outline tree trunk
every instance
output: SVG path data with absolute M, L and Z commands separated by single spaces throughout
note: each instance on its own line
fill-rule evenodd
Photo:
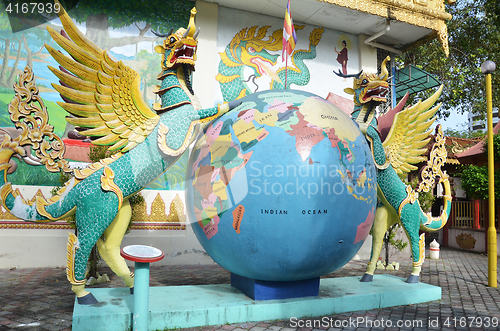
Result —
M 10 87 L 7 85 L 6 72 L 8 68 L 8 64 L 10 53 L 10 42 L 11 42 L 9 38 L 5 38 L 5 47 L 3 59 L 3 62 L 0 74 L 0 86 L 6 87 Z
M 12 69 L 9 77 L 7 81 L 7 86 L 12 88 L 14 84 L 16 78 L 17 68 L 18 65 L 20 60 L 22 47 L 21 40 L 22 39 L 19 39 L 18 46 L 18 50 L 17 54 L 16 59 L 12 67 Z
M 31 68 L 33 68 L 33 56 L 32 52 L 27 43 L 27 41 L 24 35 L 22 37 L 23 44 L 24 42 L 24 47 L 26 51 L 27 55 L 26 60 L 26 65 L 30 67 Z
M 108 16 L 105 14 L 97 14 L 89 16 L 86 22 L 86 26 L 87 28 L 86 32 L 86 36 L 93 42 L 97 45 L 102 48 L 107 48 L 106 42 L 110 39 L 109 35 L 109 31 Z
M 24 43 L 27 54 L 27 65 L 29 65 L 32 69 L 33 67 L 33 60 L 36 55 L 42 52 L 42 51 L 45 47 L 45 44 L 41 46 L 39 50 L 35 52 L 33 52 L 28 46 L 27 41 L 24 37 Z M 52 45 L 52 42 L 51 43 Z
M 144 85 L 143 94 L 143 98 L 145 102 L 149 104 L 148 98 L 147 95 L 147 79 L 145 78 L 143 78 L 143 87 Z

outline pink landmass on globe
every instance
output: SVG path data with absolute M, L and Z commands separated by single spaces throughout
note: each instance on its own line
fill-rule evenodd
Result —
M 304 116 L 297 110 L 296 114 L 299 120 L 297 124 L 289 126 L 293 129 L 286 132 L 291 136 L 294 136 L 296 143 L 295 142 L 296 149 L 304 162 L 309 156 L 313 147 L 324 139 L 323 132 L 317 129 L 308 126 L 308 122 L 304 121 Z
M 217 215 L 212 218 L 212 219 L 207 225 L 203 227 L 203 230 L 209 240 L 210 239 L 218 232 L 218 226 L 220 218 Z
M 375 210 L 373 207 L 372 209 L 368 214 L 366 220 L 362 223 L 358 225 L 356 235 L 354 242 L 354 244 L 355 244 L 361 241 L 365 240 L 368 235 L 373 223 L 375 215 Z

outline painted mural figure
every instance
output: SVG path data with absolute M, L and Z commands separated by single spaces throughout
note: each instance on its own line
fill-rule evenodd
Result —
M 92 144 L 109 146 L 109 150 L 118 152 L 112 156 L 90 165 L 84 169 L 72 170 L 64 158 L 64 145 L 61 139 L 53 133 L 53 126 L 48 123 L 48 115 L 34 81 L 34 74 L 28 66 L 15 86 L 16 97 L 9 105 L 10 117 L 20 133 L 16 136 L 3 132 L 0 148 L 0 170 L 4 172 L 0 179 L 0 198 L 3 206 L 18 218 L 35 222 L 49 222 L 75 215 L 78 237 L 70 233 L 67 248 L 67 277 L 80 304 L 93 304 L 97 302 L 91 293 L 85 290 L 85 272 L 90 251 L 96 243 L 103 259 L 133 292 L 134 277 L 119 252 L 121 243 L 131 217 L 131 209 L 128 198 L 141 190 L 163 173 L 184 153 L 194 136 L 197 124 L 213 120 L 230 109 L 229 104 L 202 110 L 191 86 L 191 73 L 194 69 L 198 34 L 194 20 L 196 9 L 192 8 L 188 28 L 181 28 L 166 35 L 162 45 L 156 46 L 155 50 L 162 54 L 161 73 L 157 76 L 161 83 L 154 91 L 162 100 L 151 109 L 144 100 L 140 91 L 140 76 L 123 62 L 112 59 L 107 51 L 101 49 L 85 37 L 78 29 L 64 10 L 60 10 L 59 17 L 64 28 L 60 33 L 48 27 L 51 36 L 70 56 L 65 55 L 46 44 L 47 50 L 60 65 L 60 69 L 48 67 L 60 79 L 60 85 L 52 84 L 64 101 L 58 104 L 74 117 L 67 117 L 68 122 L 85 130 L 80 132 L 87 136 L 98 138 Z M 27 202 L 7 179 L 7 172 L 11 166 L 8 161 L 14 156 L 27 157 L 26 145 L 34 150 L 38 165 L 45 165 L 48 170 L 54 172 L 72 172 L 74 177 L 49 200 L 37 196 L 35 204 Z
M 283 29 L 276 30 L 266 39 L 266 33 L 270 26 L 254 27 L 243 29 L 235 35 L 227 46 L 224 52 L 219 53 L 221 59 L 216 80 L 219 82 L 223 98 L 226 102 L 238 99 L 256 92 L 259 88 L 252 90 L 247 82 L 251 81 L 257 85 L 255 79 L 267 75 L 272 78 L 270 89 L 284 89 L 285 74 L 287 74 L 287 86 L 293 85 L 304 86 L 310 82 L 310 72 L 304 61 L 316 58 L 316 48 L 321 39 L 325 28 L 315 28 L 309 35 L 309 50 L 295 50 L 291 56 L 294 67 L 280 68 L 275 72 L 271 67 L 276 65 L 279 54 L 272 54 L 282 49 L 282 41 Z M 246 80 L 244 76 L 244 68 L 251 68 L 253 74 Z M 302 30 L 304 26 L 295 25 L 295 30 Z
M 370 144 L 377 169 L 377 180 L 379 205 L 376 212 L 372 230 L 373 239 L 371 259 L 361 282 L 372 282 L 377 260 L 380 255 L 384 236 L 390 226 L 396 223 L 401 224 L 410 242 L 413 259 L 413 269 L 406 282 L 413 283 L 418 282 L 421 266 L 424 260 L 425 241 L 423 232 L 419 237 L 419 230 L 430 231 L 437 231 L 446 224 L 451 208 L 451 191 L 447 173 L 440 169 L 445 162 L 447 153 L 444 146 L 445 141 L 441 127 L 437 127 L 436 141 L 431 150 L 427 164 L 421 171 L 422 180 L 416 191 L 401 181 L 397 174 L 418 170 L 412 164 L 425 161 L 423 154 L 429 141 L 430 127 L 435 119 L 435 115 L 441 104 L 432 107 L 442 91 L 442 86 L 427 100 L 419 101 L 416 105 L 403 109 L 407 96 L 393 109 L 384 116 L 394 117 L 389 133 L 379 133 L 375 116 L 375 108 L 380 102 L 385 102 L 389 86 L 387 82 L 388 72 L 386 68 L 388 56 L 382 64 L 382 73 L 378 75 L 361 72 L 355 75 L 336 74 L 342 77 L 354 77 L 353 88 L 346 88 L 345 92 L 354 96 L 354 110 L 351 118 L 356 122 Z M 432 217 L 431 213 L 423 213 L 417 200 L 419 191 L 428 192 L 434 185 L 437 176 L 445 189 L 443 213 L 438 217 Z
M 342 67 L 342 73 L 345 75 L 347 75 L 347 67 L 348 55 L 347 44 L 346 40 L 342 40 L 342 47 L 343 47 L 341 51 L 337 51 L 337 49 L 336 47 L 334 48 L 336 53 L 338 54 L 337 59 L 336 59 L 338 63 L 340 63 Z

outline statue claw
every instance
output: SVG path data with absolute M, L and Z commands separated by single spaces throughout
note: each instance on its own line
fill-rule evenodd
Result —
M 360 282 L 372 282 L 373 280 L 373 275 L 371 274 L 365 273 L 360 280 Z
M 98 302 L 92 294 L 93 293 L 88 293 L 88 294 L 82 297 L 77 297 L 78 301 L 78 304 L 83 305 L 90 305 L 97 304 Z
M 408 278 L 406 282 L 409 283 L 418 283 L 419 281 L 419 276 L 417 275 L 410 274 L 410 276 Z
M 238 99 L 236 100 L 235 100 L 228 102 L 229 110 L 231 110 L 239 106 L 242 102 L 242 101 Z

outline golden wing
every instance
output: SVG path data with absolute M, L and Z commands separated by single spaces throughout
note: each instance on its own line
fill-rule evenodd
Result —
M 93 144 L 110 146 L 108 150 L 126 152 L 140 143 L 150 134 L 159 121 L 159 116 L 149 108 L 143 99 L 140 92 L 140 77 L 137 72 L 125 65 L 121 61 L 117 62 L 110 57 L 107 52 L 102 50 L 83 35 L 74 24 L 62 7 L 59 16 L 64 28 L 61 34 L 48 27 L 48 30 L 52 37 L 71 57 L 67 56 L 48 45 L 46 47 L 55 60 L 62 66 L 61 70 L 49 66 L 49 68 L 60 80 L 61 85 L 51 84 L 61 95 L 66 102 L 57 102 L 60 106 L 77 117 L 67 117 L 68 123 L 87 129 L 79 133 L 86 135 L 100 138 L 93 141 Z
M 436 119 L 434 115 L 440 107 L 441 103 L 436 106 L 431 108 L 442 92 L 443 85 L 429 98 L 424 101 L 420 101 L 415 105 L 405 109 L 395 115 L 392 126 L 383 144 L 388 160 L 397 173 L 408 172 L 419 169 L 412 165 L 426 160 L 426 157 L 421 155 L 427 150 L 425 147 L 430 140 L 429 135 L 432 130 L 429 129 Z

